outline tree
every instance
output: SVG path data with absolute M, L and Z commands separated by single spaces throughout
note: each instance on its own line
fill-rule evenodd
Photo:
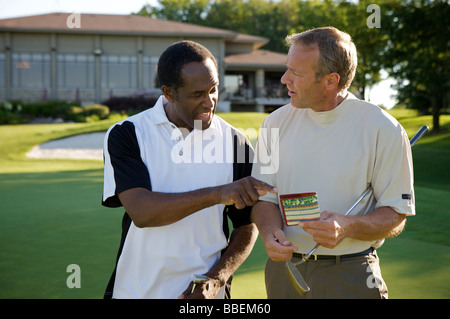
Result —
M 287 48 L 284 39 L 289 32 L 296 20 L 296 14 L 298 10 L 295 0 L 282 0 L 278 1 L 258 0 L 217 0 L 213 1 L 205 18 L 205 25 L 220 28 L 232 30 L 237 32 L 265 37 L 269 39 L 269 43 L 265 46 L 265 49 L 278 52 L 286 52 Z
M 195 24 L 204 24 L 204 16 L 208 10 L 209 0 L 158 0 L 159 6 L 154 7 L 149 4 L 144 5 L 142 9 L 138 12 L 136 14 L 160 19 L 176 21 Z
M 298 18 L 292 26 L 292 31 L 297 32 L 302 32 L 315 27 L 333 26 L 350 34 L 357 48 L 358 58 L 358 66 L 352 86 L 352 89 L 358 91 L 361 98 L 364 98 L 366 89 L 372 86 L 381 80 L 380 73 L 381 67 L 380 58 L 387 41 L 387 37 L 380 30 L 380 28 L 373 28 L 367 25 L 367 18 L 371 14 L 367 12 L 368 5 L 372 4 L 373 0 L 360 0 L 359 2 L 340 0 L 341 1 L 326 0 L 322 1 L 318 0 L 312 1 L 297 1 L 298 12 L 297 15 Z M 379 19 L 383 20 L 382 15 Z
M 448 21 L 450 10 L 448 1 L 415 0 L 417 1 L 404 1 L 395 4 L 391 3 L 387 8 L 390 18 L 384 30 L 389 38 L 384 58 L 384 67 L 389 70 L 390 76 L 399 80 L 396 88 L 399 93 L 398 98 L 400 102 L 405 103 L 408 108 L 414 108 L 426 114 L 430 109 L 433 116 L 433 131 L 440 131 L 439 117 L 441 109 L 446 106 L 449 89 L 450 70 L 448 61 L 450 56 L 449 50 L 450 28 Z
M 362 99 L 364 99 L 366 90 L 376 84 L 381 80 L 380 73 L 381 69 L 381 65 L 380 61 L 383 50 L 386 45 L 387 37 L 382 32 L 380 28 L 368 24 L 367 20 L 372 12 L 367 10 L 374 0 L 361 0 L 356 4 L 345 1 L 340 2 L 337 7 L 338 15 L 334 26 L 350 34 L 357 48 L 358 58 L 358 66 L 352 86 L 357 89 Z M 380 12 L 379 20 L 384 21 L 383 17 Z

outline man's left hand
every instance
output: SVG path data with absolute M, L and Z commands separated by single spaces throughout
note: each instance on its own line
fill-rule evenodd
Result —
M 218 293 L 221 287 L 220 281 L 218 279 L 210 278 L 211 279 L 202 284 L 197 284 L 193 292 L 192 288 L 194 284 L 192 281 L 188 287 L 177 299 L 214 299 Z
M 331 249 L 335 247 L 346 237 L 345 230 L 348 225 L 348 221 L 347 217 L 333 212 L 327 211 L 323 211 L 320 215 L 320 219 L 316 220 L 299 222 L 299 225 L 303 230 L 312 235 L 315 242 L 326 248 L 330 248 Z

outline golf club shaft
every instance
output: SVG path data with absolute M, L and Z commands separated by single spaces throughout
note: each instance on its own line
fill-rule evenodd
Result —
M 414 136 L 410 139 L 410 143 L 411 147 L 420 139 L 425 132 L 429 130 L 428 126 L 424 125 L 423 125 Z
M 353 210 L 360 202 L 371 190 L 371 186 L 369 185 L 366 189 L 354 203 L 347 211 L 344 215 L 345 216 L 346 216 L 352 212 Z M 306 255 L 304 255 L 302 259 L 305 261 L 309 259 L 310 257 L 320 245 L 320 244 L 317 243 Z

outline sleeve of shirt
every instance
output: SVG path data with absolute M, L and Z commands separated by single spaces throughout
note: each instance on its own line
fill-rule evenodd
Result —
M 233 166 L 233 181 L 235 181 L 245 177 L 250 176 L 251 172 L 254 153 L 253 149 L 246 137 L 238 132 L 234 132 L 233 135 L 233 147 L 234 151 Z M 234 228 L 252 223 L 251 218 L 251 207 L 246 207 L 243 209 L 237 209 L 234 205 L 226 206 L 226 211 L 228 216 L 232 222 Z
M 255 178 L 264 182 L 272 186 L 277 187 L 275 178 L 279 165 L 279 129 L 270 127 L 267 122 L 267 117 L 263 122 L 259 134 L 255 152 L 255 158 L 251 175 Z M 273 193 L 267 192 L 267 194 L 260 197 L 260 200 L 271 202 L 278 205 L 278 195 Z
M 132 122 L 126 121 L 121 124 L 117 124 L 109 129 L 105 137 L 104 146 L 104 181 L 102 205 L 108 207 L 120 207 L 122 205 L 117 195 L 122 192 L 131 188 L 142 187 L 151 190 L 151 185 L 149 173 L 146 166 L 141 159 L 139 144 L 136 135 L 135 127 Z
M 380 130 L 377 140 L 377 152 L 372 181 L 372 185 L 375 197 L 377 201 L 376 208 L 386 206 L 390 207 L 399 213 L 407 215 L 415 215 L 415 199 L 413 183 L 413 163 L 410 143 L 407 134 L 399 123 L 394 129 Z

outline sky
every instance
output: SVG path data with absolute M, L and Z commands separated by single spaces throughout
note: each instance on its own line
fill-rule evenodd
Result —
M 369 91 L 366 95 L 366 100 L 374 104 L 381 106 L 381 105 L 389 109 L 396 105 L 396 101 L 395 97 L 393 97 L 396 93 L 396 91 L 389 87 L 396 82 L 392 79 L 387 77 L 386 72 L 381 71 L 381 75 L 384 80 L 378 83 L 374 87 L 370 89 L 365 89 Z
M 147 2 L 153 6 L 158 4 L 158 0 L 121 0 L 115 1 L 107 0 L 0 0 L 0 19 L 4 19 L 11 18 L 56 12 L 79 13 L 117 14 L 128 14 L 139 11 Z M 394 107 L 395 101 L 390 97 L 396 92 L 389 87 L 393 80 L 387 80 L 381 82 L 369 90 L 368 100 L 372 103 L 380 105 L 381 104 L 388 108 Z
M 157 5 L 159 1 L 155 0 L 99 0 L 0 0 L 0 19 L 10 18 L 55 12 L 82 13 L 127 14 L 138 11 L 146 4 Z

